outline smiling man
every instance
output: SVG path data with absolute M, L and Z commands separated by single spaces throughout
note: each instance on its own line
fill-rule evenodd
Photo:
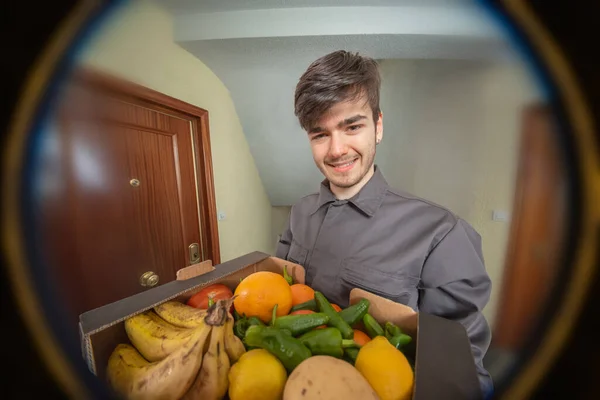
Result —
M 379 168 L 374 164 L 376 149 L 383 137 L 383 116 L 379 108 L 380 75 L 375 60 L 343 51 L 336 51 L 313 62 L 299 80 L 295 95 L 295 113 L 302 127 L 307 133 L 315 163 L 325 177 L 317 193 L 306 196 L 293 206 L 288 222 L 277 248 L 276 256 L 303 265 L 306 270 L 306 283 L 323 293 L 333 302 L 346 307 L 351 288 L 358 287 L 421 311 L 460 322 L 464 325 L 469 336 L 482 388 L 488 394 L 493 382 L 481 362 L 491 340 L 490 328 L 481 312 L 489 299 L 492 284 L 484 266 L 480 236 L 469 224 L 445 208 L 389 186 Z

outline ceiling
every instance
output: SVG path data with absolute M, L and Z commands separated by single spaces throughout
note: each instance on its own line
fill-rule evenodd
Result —
M 469 0 L 199 0 L 161 0 L 160 2 L 169 10 L 176 13 L 195 12 L 210 13 L 243 10 L 289 8 L 324 7 L 370 6 L 424 6 L 468 4 L 474 2 Z
M 470 1 L 458 0 L 248 0 L 161 0 L 160 4 L 170 11 L 174 18 L 174 39 L 181 46 L 197 57 L 215 73 L 229 89 L 258 170 L 272 205 L 290 205 L 305 195 L 315 191 L 322 177 L 313 162 L 308 142 L 293 113 L 293 92 L 299 76 L 313 60 L 333 50 L 342 49 L 357 51 L 378 59 L 439 59 L 506 60 L 513 56 L 498 27 L 491 23 L 489 17 Z

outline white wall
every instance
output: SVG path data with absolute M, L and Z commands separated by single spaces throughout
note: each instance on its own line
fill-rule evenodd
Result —
M 291 206 L 273 206 L 272 209 L 272 223 L 271 228 L 273 240 L 273 249 L 271 254 L 275 253 L 276 246 L 277 244 L 278 236 L 281 235 L 289 218 L 289 215 L 291 211 Z
M 226 213 L 226 219 L 219 222 L 219 234 L 222 262 L 252 251 L 270 252 L 273 247 L 271 220 L 271 207 L 251 154 L 234 105 L 226 87 L 201 61 L 174 43 L 172 33 L 172 19 L 170 15 L 148 1 L 137 1 L 129 3 L 119 10 L 99 31 L 81 56 L 83 63 L 125 78 L 155 90 L 208 110 L 211 136 L 211 141 L 217 209 Z
M 493 325 L 502 276 L 505 250 L 510 226 L 509 222 L 496 222 L 491 219 L 492 210 L 511 211 L 518 141 L 520 109 L 528 102 L 538 97 L 533 85 L 519 65 L 467 61 L 434 61 L 386 60 L 381 63 L 383 83 L 381 103 L 384 115 L 384 138 L 376 159 L 390 184 L 431 200 L 452 210 L 473 225 L 481 235 L 486 266 L 493 283 L 491 299 L 484 312 L 489 321 Z

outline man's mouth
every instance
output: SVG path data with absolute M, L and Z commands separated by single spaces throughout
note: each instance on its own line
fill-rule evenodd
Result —
M 357 159 L 347 161 L 334 163 L 327 163 L 337 172 L 345 172 L 349 170 L 354 166 Z

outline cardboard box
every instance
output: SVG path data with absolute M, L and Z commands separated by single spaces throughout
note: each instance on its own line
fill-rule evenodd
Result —
M 356 288 L 351 291 L 349 303 L 353 304 L 362 298 L 368 298 L 371 303 L 369 311 L 377 320 L 394 322 L 413 338 L 413 342 L 406 350 L 407 356 L 415 361 L 415 383 L 413 399 L 417 400 L 434 399 L 478 399 L 482 397 L 469 341 L 464 328 L 459 323 L 423 313 L 416 313 L 410 308 Z M 129 343 L 123 324 L 127 318 L 150 309 L 166 301 L 173 300 L 185 301 L 205 286 L 215 283 L 222 283 L 234 289 L 241 279 L 256 271 L 265 270 L 281 273 L 285 264 L 296 282 L 304 283 L 304 269 L 299 265 L 258 252 L 254 252 L 213 267 L 200 268 L 196 267 L 195 273 L 207 272 L 189 279 L 173 281 L 130 297 L 87 312 L 80 316 L 80 330 L 83 354 L 91 371 L 104 381 L 108 358 L 118 343 Z

